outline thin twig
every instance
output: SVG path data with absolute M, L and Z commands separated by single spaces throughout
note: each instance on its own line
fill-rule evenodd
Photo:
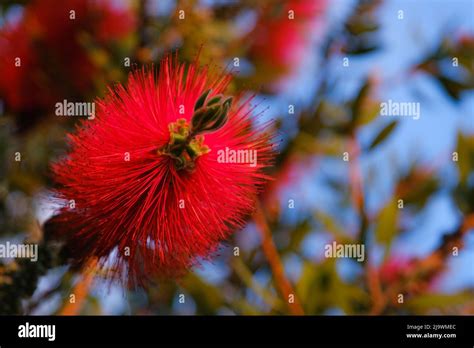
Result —
M 362 186 L 362 181 L 360 169 L 359 159 L 360 149 L 356 138 L 353 135 L 349 141 L 349 153 L 350 157 L 349 162 L 349 175 L 351 186 L 351 197 L 354 205 L 359 212 L 362 210 L 363 203 Z
M 387 301 L 382 289 L 380 278 L 379 270 L 367 264 L 366 269 L 367 285 L 372 302 L 372 306 L 369 313 L 372 315 L 378 315 L 382 313 L 386 305 Z
M 367 230 L 368 218 L 365 209 L 362 174 L 359 161 L 360 151 L 361 151 L 355 135 L 353 134 L 349 141 L 349 151 L 350 155 L 349 168 L 349 178 L 352 202 L 360 218 L 360 223 L 358 237 L 361 243 L 366 244 L 367 240 Z M 383 310 L 385 308 L 386 302 L 381 285 L 378 271 L 372 267 L 368 261 L 367 246 L 365 249 L 366 254 L 364 259 L 365 265 L 365 272 L 367 287 L 371 299 L 372 305 L 369 313 L 373 315 L 380 314 Z
M 283 266 L 277 250 L 272 238 L 271 233 L 262 208 L 261 204 L 257 199 L 257 209 L 254 215 L 254 220 L 261 235 L 262 239 L 262 249 L 270 265 L 278 290 L 283 298 L 285 303 L 287 303 L 290 312 L 295 315 L 304 315 L 303 309 L 295 293 L 291 284 L 285 275 Z M 291 295 L 294 297 L 294 302 L 290 304 L 289 300 Z
M 74 295 L 74 302 L 68 301 L 60 311 L 58 315 L 78 315 L 82 309 L 84 305 L 95 275 L 95 271 L 97 263 L 97 259 L 93 259 L 87 263 L 82 273 L 82 278 L 76 285 L 71 293 Z
M 251 289 L 271 308 L 279 311 L 285 309 L 284 303 L 271 292 L 267 289 L 259 285 L 254 279 L 251 272 L 240 258 L 235 258 L 230 264 L 233 269 L 247 287 Z

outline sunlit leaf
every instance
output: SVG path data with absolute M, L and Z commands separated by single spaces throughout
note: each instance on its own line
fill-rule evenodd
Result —
M 352 116 L 351 127 L 354 128 L 360 126 L 365 125 L 373 121 L 380 111 L 380 103 L 376 100 L 372 96 L 375 85 L 374 81 L 370 76 L 364 83 L 358 93 L 352 105 Z
M 309 262 L 304 263 L 301 277 L 295 287 L 295 289 L 307 313 L 321 314 L 330 309 L 338 308 L 347 314 L 352 314 L 362 307 L 366 306 L 368 302 L 368 297 L 365 291 L 356 285 L 344 282 L 338 274 L 335 259 L 327 259 L 326 261 L 316 264 Z
M 457 163 L 461 182 L 466 182 L 470 173 L 474 167 L 474 137 L 468 137 L 459 132 L 457 138 L 457 146 L 456 150 L 457 154 Z
M 191 295 L 196 304 L 198 312 L 202 314 L 215 314 L 220 307 L 225 304 L 225 300 L 223 296 L 221 291 L 215 287 L 205 281 L 195 274 L 191 273 L 183 280 L 183 285 L 185 288 Z
M 408 174 L 401 178 L 397 184 L 395 192 L 398 199 L 402 199 L 404 204 L 416 209 L 421 209 L 426 203 L 433 193 L 437 191 L 439 187 L 439 180 L 428 170 L 414 166 L 412 166 Z
M 398 123 L 397 121 L 392 121 L 386 126 L 381 130 L 372 142 L 369 147 L 370 150 L 372 150 L 377 146 L 383 142 L 383 141 L 391 135 Z
M 396 200 L 392 199 L 382 208 L 378 214 L 376 221 L 375 232 L 376 241 L 385 245 L 389 245 L 397 233 L 397 229 L 398 209 Z
M 332 234 L 335 239 L 340 243 L 350 243 L 351 239 L 344 230 L 342 226 L 341 227 L 337 221 L 331 216 L 321 211 L 317 211 L 315 214 L 315 220 L 323 226 L 324 230 Z
M 474 302 L 474 294 L 471 292 L 461 292 L 454 294 L 443 294 L 439 293 L 423 294 L 407 300 L 404 306 L 408 308 L 417 313 L 432 313 L 436 310 L 452 310 L 456 307 L 463 306 L 469 303 Z

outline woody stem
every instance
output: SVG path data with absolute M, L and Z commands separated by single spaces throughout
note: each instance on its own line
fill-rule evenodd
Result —
M 289 311 L 294 315 L 304 315 L 303 309 L 290 282 L 287 278 L 284 271 L 283 265 L 271 235 L 270 229 L 266 220 L 264 212 L 260 202 L 257 199 L 257 209 L 254 216 L 254 220 L 261 235 L 262 241 L 262 248 L 271 268 L 277 287 L 277 289 L 284 300 L 284 302 L 288 304 Z M 291 304 L 289 300 L 292 295 L 295 301 Z
M 72 303 L 69 298 L 69 300 L 62 308 L 59 313 L 61 315 L 78 315 L 83 307 L 85 303 L 88 294 L 93 281 L 97 264 L 97 259 L 92 259 L 83 267 L 82 274 L 82 278 L 77 284 L 72 291 L 71 295 L 74 295 L 74 300 Z

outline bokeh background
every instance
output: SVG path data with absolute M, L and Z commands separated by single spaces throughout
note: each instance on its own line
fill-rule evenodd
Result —
M 184 1 L 160 0 L 127 1 L 47 0 L 29 1 L 1 0 L 0 12 L 0 241 L 40 243 L 40 261 L 0 259 L 0 314 L 273 314 L 474 314 L 474 35 L 474 0 L 367 1 L 359 0 Z M 73 129 L 79 118 L 54 116 L 54 104 L 63 100 L 92 101 L 104 95 L 108 85 L 125 81 L 129 72 L 144 65 L 158 65 L 162 56 L 176 51 L 181 61 L 192 61 L 199 52 L 200 63 L 235 69 L 231 91 L 256 94 L 257 112 L 262 112 L 261 121 L 272 119 L 281 142 L 271 181 L 260 198 L 263 214 L 249 218 L 247 226 L 224 244 L 214 261 L 204 263 L 180 280 L 159 280 L 144 289 L 129 289 L 68 267 L 60 245 L 49 240 L 44 225 L 55 209 L 50 200 L 51 179 L 48 165 L 67 151 L 65 134 Z M 324 257 L 324 246 L 331 242 L 365 244 L 365 262 L 345 258 L 331 259 Z M 381 101 L 420 102 L 421 118 L 380 116 Z

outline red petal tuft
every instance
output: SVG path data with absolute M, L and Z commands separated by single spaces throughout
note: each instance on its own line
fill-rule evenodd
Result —
M 156 151 L 168 143 L 170 137 L 168 125 L 181 117 L 190 122 L 196 100 L 208 89 L 212 90 L 210 97 L 224 92 L 231 78 L 230 74 L 212 75 L 208 68 L 199 68 L 195 62 L 187 67 L 168 57 L 161 62 L 158 77 L 152 72 L 141 71 L 130 75 L 127 87 L 118 86 L 99 104 L 95 119 L 83 122 L 76 134 L 69 136 L 72 149 L 67 158 L 53 165 L 53 172 L 61 188 L 56 191 L 60 199 L 75 200 L 75 209 L 64 207 L 52 221 L 64 227 L 59 229 L 66 240 L 76 263 L 81 263 L 91 257 L 99 257 L 103 262 L 113 259 L 117 273 L 110 273 L 114 277 L 125 279 L 123 272 L 128 272 L 128 279 L 133 284 L 142 284 L 148 275 L 169 276 L 180 275 L 201 259 L 209 258 L 234 230 L 244 225 L 246 216 L 252 212 L 258 190 L 268 177 L 261 170 L 270 165 L 273 155 L 268 125 L 257 127 L 252 126 L 252 110 L 249 106 L 249 100 L 234 103 L 228 115 L 228 122 L 215 132 L 205 134 L 205 144 L 210 148 L 210 152 L 197 158 L 194 171 L 177 170 L 172 157 L 159 155 Z M 236 150 L 257 150 L 257 164 L 254 168 L 247 163 L 222 163 L 217 156 L 225 147 Z M 117 258 L 109 256 L 118 247 Z M 125 160 L 129 153 L 130 161 Z

